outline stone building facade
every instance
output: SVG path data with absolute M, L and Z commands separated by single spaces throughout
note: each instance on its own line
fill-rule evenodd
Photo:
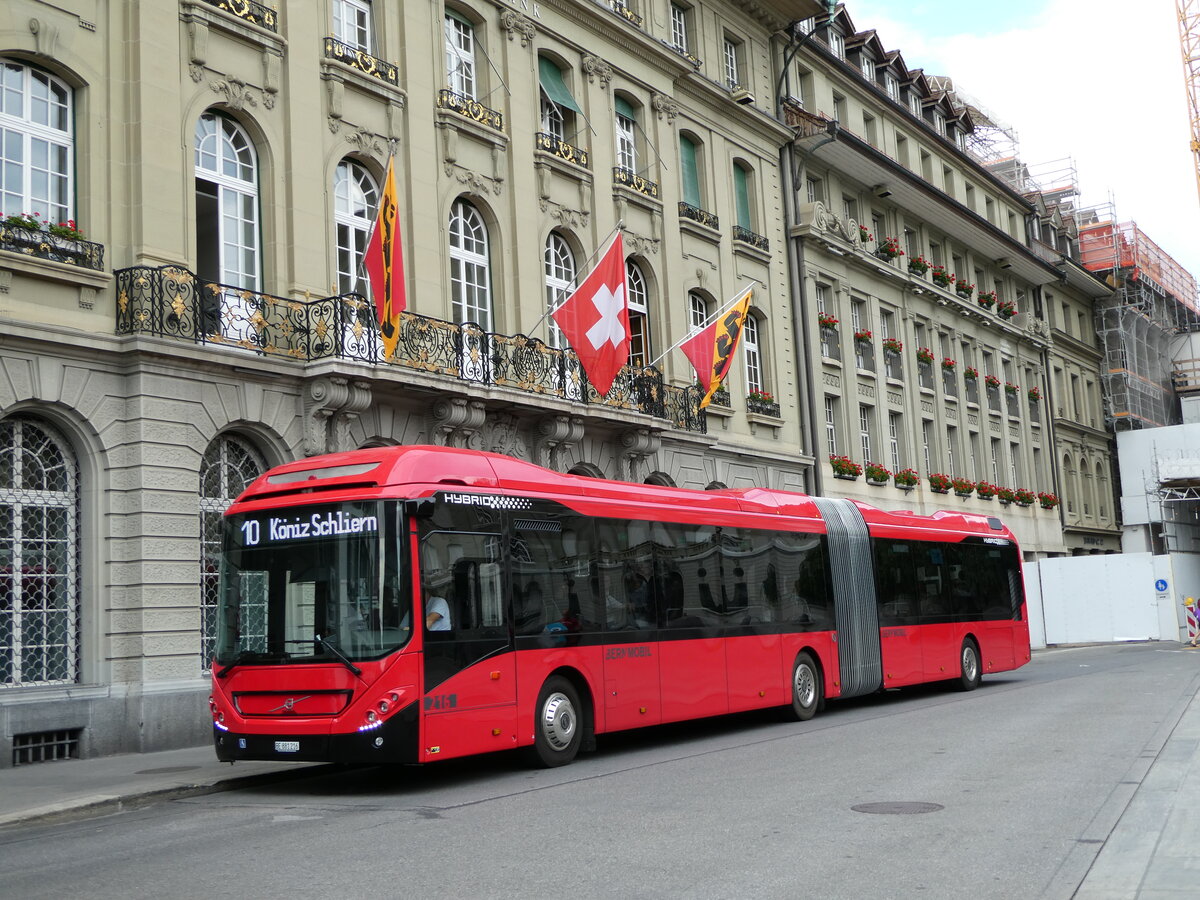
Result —
M 217 531 L 222 509 L 265 467 L 296 457 L 378 444 L 427 443 L 495 450 L 582 475 L 703 488 L 758 486 L 856 497 L 886 507 L 993 511 L 996 502 L 931 494 L 927 475 L 938 470 L 1059 493 L 1055 422 L 1024 392 L 1045 384 L 1055 336 L 1036 304 L 1048 284 L 1085 306 L 1094 289 L 1087 279 L 1067 280 L 1029 248 L 1033 204 L 991 176 L 953 141 L 970 116 L 838 12 L 833 33 L 810 22 L 823 6 L 811 0 L 682 2 L 667 0 L 454 0 L 428 5 L 355 0 L 264 6 L 250 0 L 91 0 L 71 5 L 9 0 L 0 12 L 0 451 L 0 766 L 62 756 L 160 749 L 205 741 Z M 545 316 L 618 226 L 624 233 L 634 338 L 631 362 L 607 397 L 596 395 Z M 390 157 L 398 186 L 407 301 L 396 358 L 385 362 L 358 267 Z M 671 347 L 751 284 L 752 316 L 735 370 L 707 411 L 698 410 L 691 366 Z M 831 478 L 830 452 L 919 470 L 923 483 L 912 492 Z M 1004 512 L 1031 556 L 1065 551 L 1060 513 L 1032 506 Z M 1017 305 L 1009 319 L 907 267 L 919 255 Z M 983 391 L 985 374 L 1019 385 L 1017 400 Z M 978 395 L 962 379 L 967 365 L 980 369 Z M 1062 352 L 1088 366 L 1092 357 L 1068 342 Z M 936 355 L 931 371 L 913 356 L 924 345 Z M 842 321 L 834 331 L 816 324 L 821 311 Z M 885 336 L 904 344 L 896 359 L 885 353 Z M 890 236 L 907 255 L 885 258 Z

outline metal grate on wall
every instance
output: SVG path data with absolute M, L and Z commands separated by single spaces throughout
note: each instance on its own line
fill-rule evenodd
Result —
M 79 758 L 79 746 L 82 729 L 66 729 L 61 730 L 15 735 L 13 739 L 13 766 Z

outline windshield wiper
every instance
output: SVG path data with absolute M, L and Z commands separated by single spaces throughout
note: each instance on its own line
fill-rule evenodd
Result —
M 242 650 L 236 655 L 232 661 L 216 672 L 216 678 L 225 678 L 234 668 L 238 666 L 256 659 L 261 658 L 262 654 L 249 650 Z
M 305 639 L 284 641 L 285 644 L 305 644 L 310 643 L 316 646 L 325 648 L 359 678 L 362 674 L 362 670 L 356 666 L 333 644 L 323 639 L 320 635 L 316 635 L 313 639 Z

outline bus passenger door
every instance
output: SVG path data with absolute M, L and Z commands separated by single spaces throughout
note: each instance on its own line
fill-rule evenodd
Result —
M 421 590 L 415 620 L 421 624 L 424 649 L 422 715 L 421 762 L 511 748 L 516 745 L 516 686 L 514 657 L 510 649 L 499 534 L 471 534 L 458 531 L 426 532 L 421 543 Z
M 914 542 L 882 538 L 876 541 L 877 591 L 879 610 L 880 642 L 884 689 L 922 682 L 924 675 L 921 632 L 917 627 L 920 604 L 920 586 L 917 582 Z

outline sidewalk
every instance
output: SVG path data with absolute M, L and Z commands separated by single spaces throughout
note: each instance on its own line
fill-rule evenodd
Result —
M 265 777 L 278 780 L 298 777 L 324 767 L 316 763 L 240 762 L 233 764 L 219 762 L 212 745 L 143 754 L 126 754 L 82 760 L 69 760 L 0 769 L 0 828 L 25 823 L 109 813 L 159 800 L 233 789 L 251 778 L 260 783 Z
M 1103 846 L 1074 897 L 1078 900 L 1159 900 L 1200 897 L 1200 705 L 1200 692 L 1194 692 L 1178 717 L 1168 716 L 1155 736 L 1132 765 L 1122 784 L 1131 784 L 1132 796 L 1114 794 L 1112 799 L 1118 819 L 1110 831 L 1099 813 L 1087 831 L 1102 831 Z

